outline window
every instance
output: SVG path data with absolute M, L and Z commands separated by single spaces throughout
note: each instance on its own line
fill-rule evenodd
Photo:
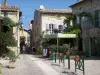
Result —
M 63 26 L 61 25 L 59 25 L 59 32 L 61 33 L 63 30 Z
M 77 18 L 77 24 L 80 24 L 81 22 L 81 20 L 79 16 L 75 17 Z
M 95 27 L 100 27 L 100 10 L 96 10 L 95 13 Z
M 4 12 L 4 17 L 7 17 L 8 15 L 8 13 L 6 12 Z
M 53 33 L 54 28 L 54 24 L 49 24 L 49 27 L 50 33 Z

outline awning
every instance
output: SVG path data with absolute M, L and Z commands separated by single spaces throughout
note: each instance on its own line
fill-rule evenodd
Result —
M 44 35 L 43 39 L 44 38 L 76 38 L 76 34 L 48 34 Z

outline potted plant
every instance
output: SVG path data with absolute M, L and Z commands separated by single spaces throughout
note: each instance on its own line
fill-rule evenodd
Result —
M 10 50 L 9 51 L 7 55 L 9 58 L 9 63 L 8 68 L 15 68 L 15 64 L 17 57 L 14 51 Z
M 2 65 L 0 62 L 0 75 L 2 75 L 1 71 Z

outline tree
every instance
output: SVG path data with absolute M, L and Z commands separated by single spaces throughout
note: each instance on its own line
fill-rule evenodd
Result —
M 17 46 L 17 42 L 13 36 L 11 31 L 10 31 L 6 33 L 2 32 L 0 32 L 0 56 L 1 56 L 7 53 L 8 51 L 7 46 Z
M 65 15 L 65 18 L 63 23 L 66 25 L 67 25 L 67 30 L 69 30 L 73 28 L 73 25 L 72 27 L 71 22 L 74 23 L 76 18 L 76 16 L 72 14 L 68 14 L 70 15 Z
M 3 20 L 3 32 L 7 33 L 5 32 L 12 30 L 13 27 L 21 24 L 19 23 L 15 23 L 12 19 L 8 17 L 4 17 Z

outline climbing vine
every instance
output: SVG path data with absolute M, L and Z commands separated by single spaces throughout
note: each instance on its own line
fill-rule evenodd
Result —
M 76 15 L 80 16 L 82 18 L 84 16 L 88 17 L 92 24 L 94 23 L 93 18 L 91 14 L 87 12 L 82 12 Z
M 6 32 L 12 30 L 13 27 L 19 25 L 19 23 L 15 23 L 12 19 L 8 17 L 4 17 L 3 20 L 3 28 L 4 32 Z

